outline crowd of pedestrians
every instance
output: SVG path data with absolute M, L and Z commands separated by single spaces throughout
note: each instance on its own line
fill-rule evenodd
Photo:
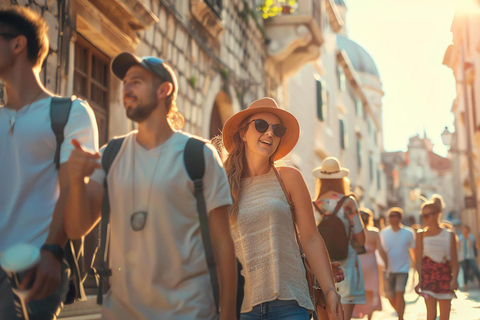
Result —
M 75 254 L 67 253 L 69 239 L 82 239 L 100 222 L 102 234 L 94 270 L 100 279 L 98 301 L 102 306 L 102 319 L 278 319 L 348 319 L 367 316 L 370 320 L 375 311 L 381 310 L 381 288 L 401 320 L 405 309 L 404 295 L 411 267 L 415 267 L 420 278 L 415 290 L 426 299 L 427 319 L 435 319 L 438 303 L 441 320 L 449 318 L 451 300 L 458 285 L 459 260 L 463 270 L 467 290 L 470 270 L 480 282 L 480 274 L 475 262 L 477 244 L 468 227 L 464 225 L 460 239 L 440 221 L 444 204 L 440 196 L 435 196 L 421 206 L 422 225 L 417 232 L 402 224 L 404 212 L 396 206 L 387 211 L 388 224 L 375 229 L 372 210 L 359 206 L 348 181 L 349 170 L 333 157 L 328 157 L 311 173 L 318 183 L 313 201 L 300 170 L 278 163 L 296 146 L 301 128 L 293 114 L 281 109 L 272 98 L 260 98 L 227 120 L 221 138 L 221 157 L 210 142 L 181 131 L 183 119 L 176 105 L 178 84 L 174 70 L 160 58 L 121 53 L 112 60 L 111 71 L 123 84 L 122 98 L 127 116 L 138 128 L 98 149 L 98 133 L 93 112 L 87 102 L 77 98 L 59 99 L 42 85 L 39 74 L 48 50 L 47 28 L 44 20 L 28 9 L 15 6 L 0 10 L 0 79 L 5 83 L 7 102 L 0 110 L 0 251 L 2 255 L 0 273 L 0 319 L 56 319 L 64 303 L 83 299 L 80 280 L 75 281 Z M 23 253 L 7 254 L 8 249 L 25 242 L 39 251 L 39 259 L 28 270 L 11 266 L 21 264 L 22 260 L 8 261 Z M 64 125 L 58 130 L 58 104 L 67 111 Z

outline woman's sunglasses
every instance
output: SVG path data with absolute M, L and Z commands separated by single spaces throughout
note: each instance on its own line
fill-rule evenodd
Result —
M 435 212 L 430 212 L 428 213 L 422 213 L 421 216 L 422 219 L 426 219 L 431 216 L 437 213 Z
M 262 119 L 254 119 L 247 123 L 247 127 L 251 122 L 255 122 L 255 129 L 260 133 L 265 133 L 268 129 L 270 125 L 268 122 Z M 270 126 L 272 126 L 272 130 L 274 135 L 280 138 L 285 134 L 287 129 L 284 125 L 280 124 L 274 124 Z

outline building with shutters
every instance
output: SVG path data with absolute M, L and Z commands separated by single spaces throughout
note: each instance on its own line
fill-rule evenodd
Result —
M 285 89 L 288 84 L 288 79 L 305 65 L 319 58 L 324 38 L 324 16 L 331 14 L 335 5 L 333 0 L 295 0 L 293 6 L 284 6 L 279 14 L 265 20 L 257 9 L 268 3 L 263 0 L 21 0 L 0 0 L 0 7 L 15 5 L 27 6 L 36 11 L 45 18 L 49 27 L 50 51 L 42 70 L 41 79 L 50 91 L 64 96 L 75 95 L 88 101 L 96 113 L 101 145 L 114 136 L 124 134 L 134 128 L 134 124 L 126 118 L 121 98 L 122 83 L 111 75 L 109 67 L 112 59 L 120 52 L 127 51 L 140 56 L 158 56 L 173 66 L 179 81 L 177 104 L 186 121 L 184 130 L 208 138 L 218 134 L 227 118 L 257 98 L 268 96 L 275 98 L 281 107 L 296 108 L 298 104 L 290 105 L 289 94 Z M 81 315 L 83 319 L 98 319 L 98 309 L 92 295 L 88 302 L 66 307 L 62 313 L 63 318 Z M 91 256 L 97 245 L 99 235 L 94 231 L 87 238 L 85 244 L 86 257 Z M 96 290 L 93 278 L 86 281 L 87 293 L 94 294 Z M 8 100 L 0 83 L 0 101 Z M 86 270 L 91 262 L 87 259 L 85 263 Z
M 360 205 L 370 207 L 378 217 L 386 208 L 386 182 L 381 157 L 383 150 L 382 125 L 382 106 L 381 99 L 383 94 L 380 76 L 374 61 L 368 52 L 361 46 L 349 38 L 345 26 L 346 4 L 341 0 L 326 1 L 324 13 L 324 43 L 319 57 L 306 65 L 288 80 L 288 92 L 289 110 L 299 119 L 302 130 L 299 142 L 290 156 L 291 162 L 301 170 L 313 197 L 315 188 L 315 180 L 310 173 L 314 168 L 321 165 L 322 160 L 329 156 L 336 156 L 342 164 L 350 170 L 350 178 L 353 189 L 359 200 Z

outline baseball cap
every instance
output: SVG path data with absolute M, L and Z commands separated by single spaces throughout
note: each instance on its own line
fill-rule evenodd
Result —
M 162 59 L 152 56 L 148 56 L 138 57 L 128 52 L 123 52 L 116 56 L 112 61 L 111 65 L 111 69 L 114 75 L 121 80 L 123 80 L 127 72 L 132 66 L 139 65 L 143 67 L 155 75 L 160 77 L 162 80 L 167 81 L 172 83 L 173 89 L 172 100 L 175 100 L 177 95 L 178 89 L 178 84 L 177 79 L 173 70 L 170 66 L 165 63 Z

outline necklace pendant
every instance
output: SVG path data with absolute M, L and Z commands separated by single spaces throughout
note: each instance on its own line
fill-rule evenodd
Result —
M 14 116 L 9 119 L 10 128 L 8 132 L 8 134 L 13 135 L 15 123 L 16 121 L 16 117 Z

